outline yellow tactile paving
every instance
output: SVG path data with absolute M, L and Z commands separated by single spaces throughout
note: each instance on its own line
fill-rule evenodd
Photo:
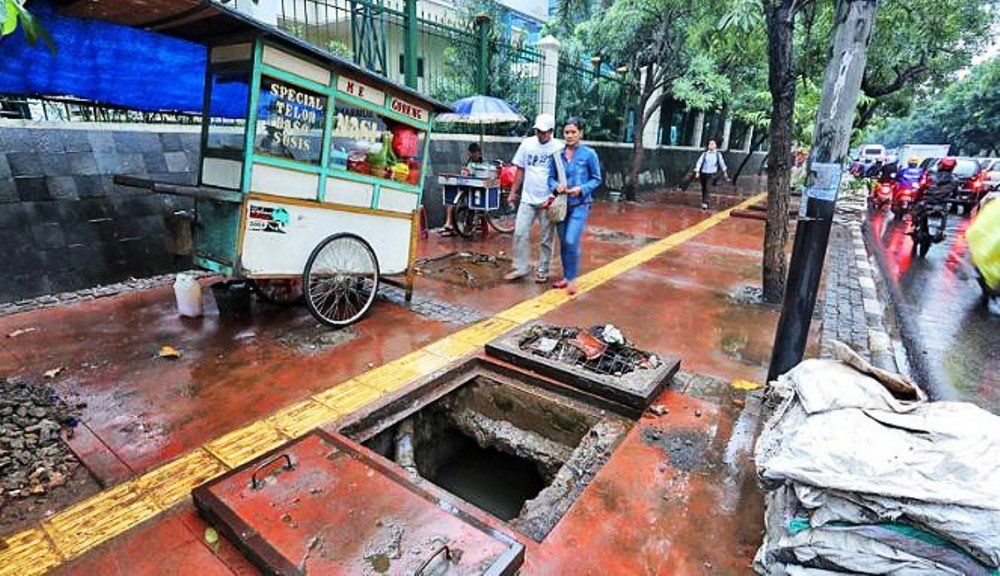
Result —
M 71 507 L 43 522 L 43 527 L 64 557 L 72 558 L 124 532 L 134 526 L 154 516 L 163 510 L 149 497 L 143 493 L 137 481 L 133 480 L 114 487 Z
M 193 488 L 230 470 L 224 463 L 204 449 L 198 449 L 193 452 L 179 458 L 159 467 L 137 479 L 135 484 L 161 508 L 166 509 L 186 498 Z
M 0 576 L 33 576 L 37 574 L 42 574 L 49 569 L 58 565 L 63 561 L 49 539 L 41 529 L 30 529 L 5 538 L 0 538 Z
M 377 400 L 384 394 L 440 369 L 521 324 L 535 319 L 571 300 L 563 291 L 551 290 L 431 344 L 400 359 L 378 367 L 267 417 L 216 439 L 187 455 L 163 465 L 139 478 L 107 490 L 61 512 L 37 527 L 0 539 L 0 576 L 40 574 L 110 539 L 159 513 L 186 496 L 192 487 L 263 454 L 286 440 Z M 765 197 L 762 193 L 731 209 L 718 213 L 695 225 L 651 244 L 582 276 L 579 282 L 582 292 L 592 289 L 676 247 L 728 218 L 732 209 L 744 209 Z
M 234 468 L 289 440 L 273 426 L 264 420 L 260 420 L 250 424 L 225 435 L 204 445 L 204 448 L 224 462 L 227 466 Z
M 367 386 L 355 379 L 351 379 L 328 389 L 311 397 L 315 400 L 327 406 L 339 414 L 349 413 L 381 397 L 381 392 Z
M 283 434 L 291 438 L 296 438 L 319 426 L 336 418 L 340 414 L 325 405 L 313 399 L 308 399 L 283 409 L 266 420 Z

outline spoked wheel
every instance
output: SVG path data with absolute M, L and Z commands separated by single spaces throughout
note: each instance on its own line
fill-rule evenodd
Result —
M 380 276 L 377 259 L 370 245 L 359 236 L 348 233 L 339 233 L 324 239 L 313 251 L 307 261 L 303 275 L 307 306 L 312 315 L 320 322 L 335 327 L 346 326 L 360 319 L 372 305 L 378 289 Z
M 487 212 L 488 224 L 496 231 L 502 233 L 512 233 L 515 228 L 518 204 L 509 202 L 509 193 L 506 191 L 502 191 L 500 197 L 500 205 L 498 209 Z
M 456 231 L 464 238 L 471 238 L 475 233 L 477 229 L 478 218 L 475 210 L 473 210 L 466 205 L 457 205 L 454 214 Z
M 302 304 L 303 300 L 302 282 L 301 278 L 291 278 L 289 279 L 258 279 L 253 281 L 252 287 L 254 292 L 259 300 L 268 304 L 280 306 L 290 306 Z

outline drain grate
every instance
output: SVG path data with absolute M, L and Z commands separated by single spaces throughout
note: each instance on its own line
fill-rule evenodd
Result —
M 534 322 L 517 331 L 508 333 L 487 344 L 485 350 L 488 355 L 561 381 L 571 386 L 619 403 L 631 409 L 641 411 L 648 407 L 656 396 L 664 389 L 680 366 L 679 359 L 646 351 L 633 346 L 618 329 L 611 326 L 595 326 L 586 330 L 576 327 L 566 327 Z

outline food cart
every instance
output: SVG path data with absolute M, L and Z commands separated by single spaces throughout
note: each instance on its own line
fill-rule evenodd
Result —
M 509 202 L 508 197 L 509 191 L 503 188 L 499 179 L 497 168 L 487 165 L 480 165 L 469 173 L 457 174 L 442 173 L 438 177 L 438 183 L 441 187 L 443 205 L 455 206 L 454 220 L 456 229 L 462 237 L 471 238 L 478 229 L 485 233 L 488 226 L 501 233 L 511 233 L 514 229 L 517 207 Z
M 267 26 L 262 26 L 222 7 L 212 7 L 243 23 L 245 32 L 209 46 L 201 140 L 201 169 L 197 186 L 187 186 L 130 177 L 115 178 L 119 184 L 194 197 L 193 261 L 199 266 L 232 277 L 249 279 L 264 286 L 299 280 L 308 310 L 321 322 L 336 327 L 356 322 L 370 308 L 381 281 L 404 286 L 408 300 L 412 291 L 423 177 L 427 164 L 433 115 L 445 106 Z

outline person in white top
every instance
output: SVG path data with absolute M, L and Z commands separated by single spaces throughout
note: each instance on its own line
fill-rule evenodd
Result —
M 707 148 L 700 156 L 696 162 L 694 170 L 694 179 L 700 180 L 702 196 L 701 210 L 707 210 L 709 206 L 709 180 L 712 179 L 714 184 L 718 177 L 720 170 L 727 180 L 729 179 L 726 165 L 721 153 L 717 149 L 717 144 L 715 139 L 709 139 Z
M 512 252 L 514 257 L 511 271 L 505 275 L 505 280 L 512 281 L 523 278 L 531 272 L 530 249 L 530 233 L 535 219 L 539 220 L 541 231 L 541 247 L 534 278 L 536 282 L 543 283 L 547 281 L 552 257 L 555 225 L 549 221 L 546 209 L 542 206 L 551 195 L 548 186 L 549 170 L 553 155 L 562 149 L 563 143 L 553 137 L 555 121 L 551 114 L 538 114 L 534 124 L 535 135 L 522 141 L 512 161 L 518 168 L 514 183 L 509 198 L 512 203 L 520 202 L 516 218 Z

